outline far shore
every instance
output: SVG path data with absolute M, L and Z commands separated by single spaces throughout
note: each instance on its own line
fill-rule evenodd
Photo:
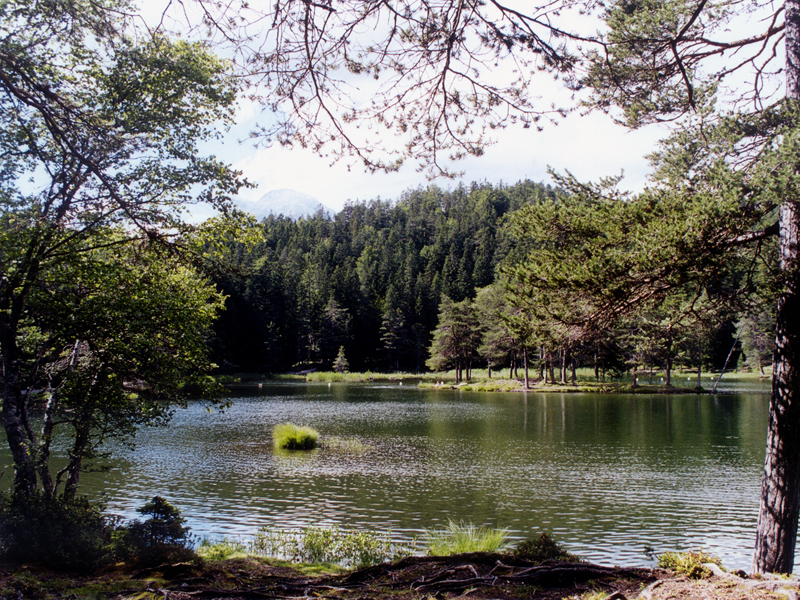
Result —
M 722 394 L 733 393 L 723 387 L 731 380 L 741 383 L 752 383 L 764 387 L 764 393 L 769 392 L 764 384 L 771 379 L 771 375 L 761 375 L 757 373 L 728 372 L 723 375 L 721 382 L 722 389 L 714 390 L 720 373 L 704 373 L 701 379 L 701 385 L 697 386 L 696 372 L 675 371 L 672 378 L 673 382 L 682 381 L 689 385 L 665 385 L 662 372 L 638 374 L 638 382 L 635 386 L 630 375 L 608 381 L 597 381 L 589 368 L 580 369 L 575 383 L 545 383 L 538 379 L 529 379 L 527 388 L 523 379 L 512 378 L 490 377 L 485 369 L 473 370 L 473 377 L 468 381 L 456 382 L 455 372 L 438 373 L 376 372 L 341 372 L 305 369 L 290 373 L 270 374 L 247 373 L 217 377 L 220 383 L 234 387 L 240 385 L 247 386 L 263 384 L 272 381 L 292 381 L 314 383 L 356 383 L 381 382 L 415 386 L 428 389 L 443 389 L 480 392 L 634 394 L 665 394 L 670 395 L 693 394 Z

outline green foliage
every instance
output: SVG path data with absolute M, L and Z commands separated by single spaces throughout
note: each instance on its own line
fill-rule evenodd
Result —
M 450 520 L 446 528 L 426 531 L 428 542 L 427 554 L 435 556 L 442 556 L 474 552 L 499 552 L 507 542 L 507 531 L 482 527 L 477 527 L 471 524 L 459 523 Z
M 658 565 L 662 568 L 672 570 L 678 573 L 694 579 L 699 579 L 707 576 L 711 573 L 704 564 L 710 563 L 721 566 L 720 559 L 701 550 L 681 553 L 671 552 L 666 552 L 658 557 Z
M 84 497 L 69 501 L 59 498 L 51 498 L 39 492 L 26 497 L 4 494 L 0 495 L 0 556 L 9 561 L 37 565 L 60 570 L 90 571 L 108 563 L 112 558 L 112 540 L 113 522 L 103 515 L 101 506 L 92 504 Z
M 525 181 L 510 186 L 476 183 L 447 191 L 434 186 L 407 191 L 397 202 L 377 200 L 349 203 L 331 219 L 321 215 L 297 221 L 276 217 L 267 218 L 261 223 L 265 241 L 249 250 L 238 247 L 242 267 L 253 269 L 247 280 L 221 276 L 217 281 L 230 299 L 217 327 L 221 350 L 216 362 L 230 361 L 245 370 L 274 372 L 302 367 L 331 370 L 341 345 L 352 370 L 421 372 L 425 367 L 431 332 L 436 326 L 442 294 L 458 302 L 474 296 L 475 288 L 493 283 L 495 268 L 513 249 L 503 224 L 507 214 L 555 193 L 550 187 Z
M 143 521 L 135 520 L 123 528 L 122 541 L 129 557 L 144 565 L 155 565 L 167 562 L 187 561 L 196 559 L 196 555 L 192 549 L 194 541 L 179 510 L 162 497 L 156 496 L 136 511 L 148 518 Z
M 513 550 L 513 555 L 519 558 L 538 563 L 548 561 L 579 562 L 580 559 L 561 548 L 548 534 L 543 532 L 537 538 L 527 539 L 516 544 Z
M 300 426 L 290 423 L 284 423 L 275 426 L 273 429 L 273 443 L 276 448 L 288 450 L 310 450 L 316 448 L 320 434 L 311 427 Z
M 170 411 L 165 401 L 177 395 L 179 384 L 208 368 L 208 324 L 222 304 L 222 297 L 192 268 L 204 262 L 197 251 L 200 246 L 211 248 L 211 227 L 199 227 L 182 221 L 187 205 L 205 201 L 227 213 L 232 198 L 244 184 L 239 174 L 217 159 L 199 152 L 199 142 L 215 138 L 231 121 L 238 89 L 224 62 L 213 55 L 205 44 L 170 38 L 162 33 L 144 36 L 130 20 L 126 1 L 106 0 L 97 3 L 6 0 L 0 4 L 0 49 L 8 75 L 0 84 L 0 172 L 0 303 L 0 334 L 4 380 L 2 418 L 15 464 L 15 490 L 28 495 L 39 487 L 53 497 L 62 483 L 65 497 L 74 497 L 83 463 L 103 455 L 102 442 L 115 435 L 128 440 L 137 427 L 167 422 Z M 61 476 L 49 465 L 51 441 L 59 428 L 69 433 L 69 464 Z M 46 390 L 41 394 L 25 394 L 26 389 Z
M 237 541 L 226 539 L 214 542 L 204 538 L 200 543 L 196 551 L 198 555 L 204 559 L 212 561 L 219 561 L 226 560 L 235 556 L 247 553 L 247 545 Z
M 343 531 L 338 528 L 308 527 L 304 529 L 287 531 L 261 528 L 247 549 L 252 553 L 259 555 L 286 559 L 306 563 L 331 563 L 354 567 L 362 567 L 400 558 L 409 554 L 412 549 L 394 545 L 388 537 L 365 531 Z

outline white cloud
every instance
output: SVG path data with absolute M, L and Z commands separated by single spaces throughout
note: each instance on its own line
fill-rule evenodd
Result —
M 649 167 L 644 156 L 653 150 L 658 139 L 665 133 L 654 128 L 630 132 L 614 124 L 608 116 L 597 113 L 581 117 L 575 115 L 567 117 L 559 126 L 548 126 L 543 132 L 515 127 L 497 132 L 497 142 L 481 157 L 465 159 L 454 167 L 464 171 L 462 182 L 480 181 L 513 183 L 524 178 L 549 182 L 548 165 L 559 171 L 569 170 L 581 180 L 595 180 L 601 177 L 626 172 L 622 187 L 639 191 L 643 187 Z M 429 185 L 427 179 L 410 164 L 395 173 L 365 173 L 359 165 L 349 170 L 344 162 L 335 163 L 302 149 L 268 148 L 255 149 L 246 145 L 238 148 L 235 154 L 242 157 L 234 163 L 259 188 L 243 191 L 242 200 L 255 200 L 272 189 L 289 188 L 314 196 L 324 204 L 338 210 L 348 200 L 380 198 L 395 199 L 406 189 Z M 436 184 L 446 188 L 458 184 L 449 180 L 436 180 Z

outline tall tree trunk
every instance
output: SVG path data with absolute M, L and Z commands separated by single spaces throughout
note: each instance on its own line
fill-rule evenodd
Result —
M 779 221 L 780 270 L 787 276 L 785 287 L 778 301 L 776 320 L 776 344 L 773 361 L 774 367 L 765 463 L 753 565 L 753 571 L 791 573 L 793 568 L 800 504 L 800 387 L 800 375 L 797 362 L 800 351 L 800 297 L 798 246 L 800 239 L 800 202 L 795 198 L 785 198 L 780 206 Z M 785 0 L 785 28 L 787 97 L 794 100 L 800 99 L 800 0 Z
M 546 383 L 546 374 L 545 370 L 546 366 L 546 358 L 544 348 L 545 347 L 541 346 L 539 348 L 538 380 Z
M 568 352 L 566 348 L 562 348 L 561 353 L 560 351 L 561 356 L 560 373 L 560 384 L 565 386 L 567 382 L 566 380 L 567 358 Z
M 9 302 L 4 302 L 0 308 L 0 348 L 2 348 L 2 408 L 0 412 L 0 419 L 5 430 L 7 441 L 14 463 L 14 478 L 13 489 L 16 494 L 29 495 L 36 491 L 37 479 L 33 448 L 25 426 L 26 397 L 22 393 L 18 366 L 19 354 L 17 350 L 16 330 L 7 315 L 11 311 Z
M 528 351 L 527 347 L 523 348 L 524 372 L 524 386 L 526 390 L 529 389 L 529 380 L 528 357 Z
M 696 388 L 699 392 L 702 388 L 702 346 L 698 344 L 698 353 L 697 376 L 697 381 Z
M 670 353 L 666 358 L 665 369 L 665 386 L 671 386 L 672 364 L 672 358 Z

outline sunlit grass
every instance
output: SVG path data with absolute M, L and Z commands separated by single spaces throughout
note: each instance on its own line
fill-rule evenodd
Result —
M 316 448 L 320 434 L 314 429 L 310 427 L 298 426 L 291 423 L 284 423 L 275 426 L 273 430 L 273 441 L 276 448 L 288 450 L 308 450 Z
M 247 548 L 245 544 L 237 541 L 225 538 L 215 542 L 205 539 L 202 540 L 196 550 L 197 554 L 207 560 L 214 561 L 226 560 L 238 556 L 243 556 L 247 554 Z
M 390 381 L 419 380 L 430 377 L 430 374 L 423 375 L 419 374 L 398 372 L 394 373 L 364 372 L 346 372 L 322 371 L 316 371 L 305 375 L 305 380 L 309 382 L 349 382 L 356 383 L 372 381 Z
M 387 535 L 366 531 L 344 531 L 336 527 L 316 527 L 312 526 L 297 530 L 282 530 L 267 528 L 260 529 L 248 547 L 248 551 L 255 555 L 280 559 L 287 559 L 295 563 L 303 563 L 337 565 L 352 567 L 362 567 L 400 558 L 410 555 L 414 547 L 394 544 Z
M 658 565 L 662 568 L 672 570 L 678 573 L 694 579 L 702 578 L 710 574 L 710 570 L 704 565 L 709 563 L 721 566 L 720 558 L 705 552 L 702 549 L 697 551 L 690 551 L 681 553 L 671 552 L 666 552 L 658 557 Z
M 446 528 L 425 531 L 429 540 L 428 555 L 439 556 L 476 552 L 498 552 L 506 545 L 508 538 L 508 532 L 504 529 L 494 529 L 486 527 L 478 527 L 472 524 L 458 523 L 450 520 Z

